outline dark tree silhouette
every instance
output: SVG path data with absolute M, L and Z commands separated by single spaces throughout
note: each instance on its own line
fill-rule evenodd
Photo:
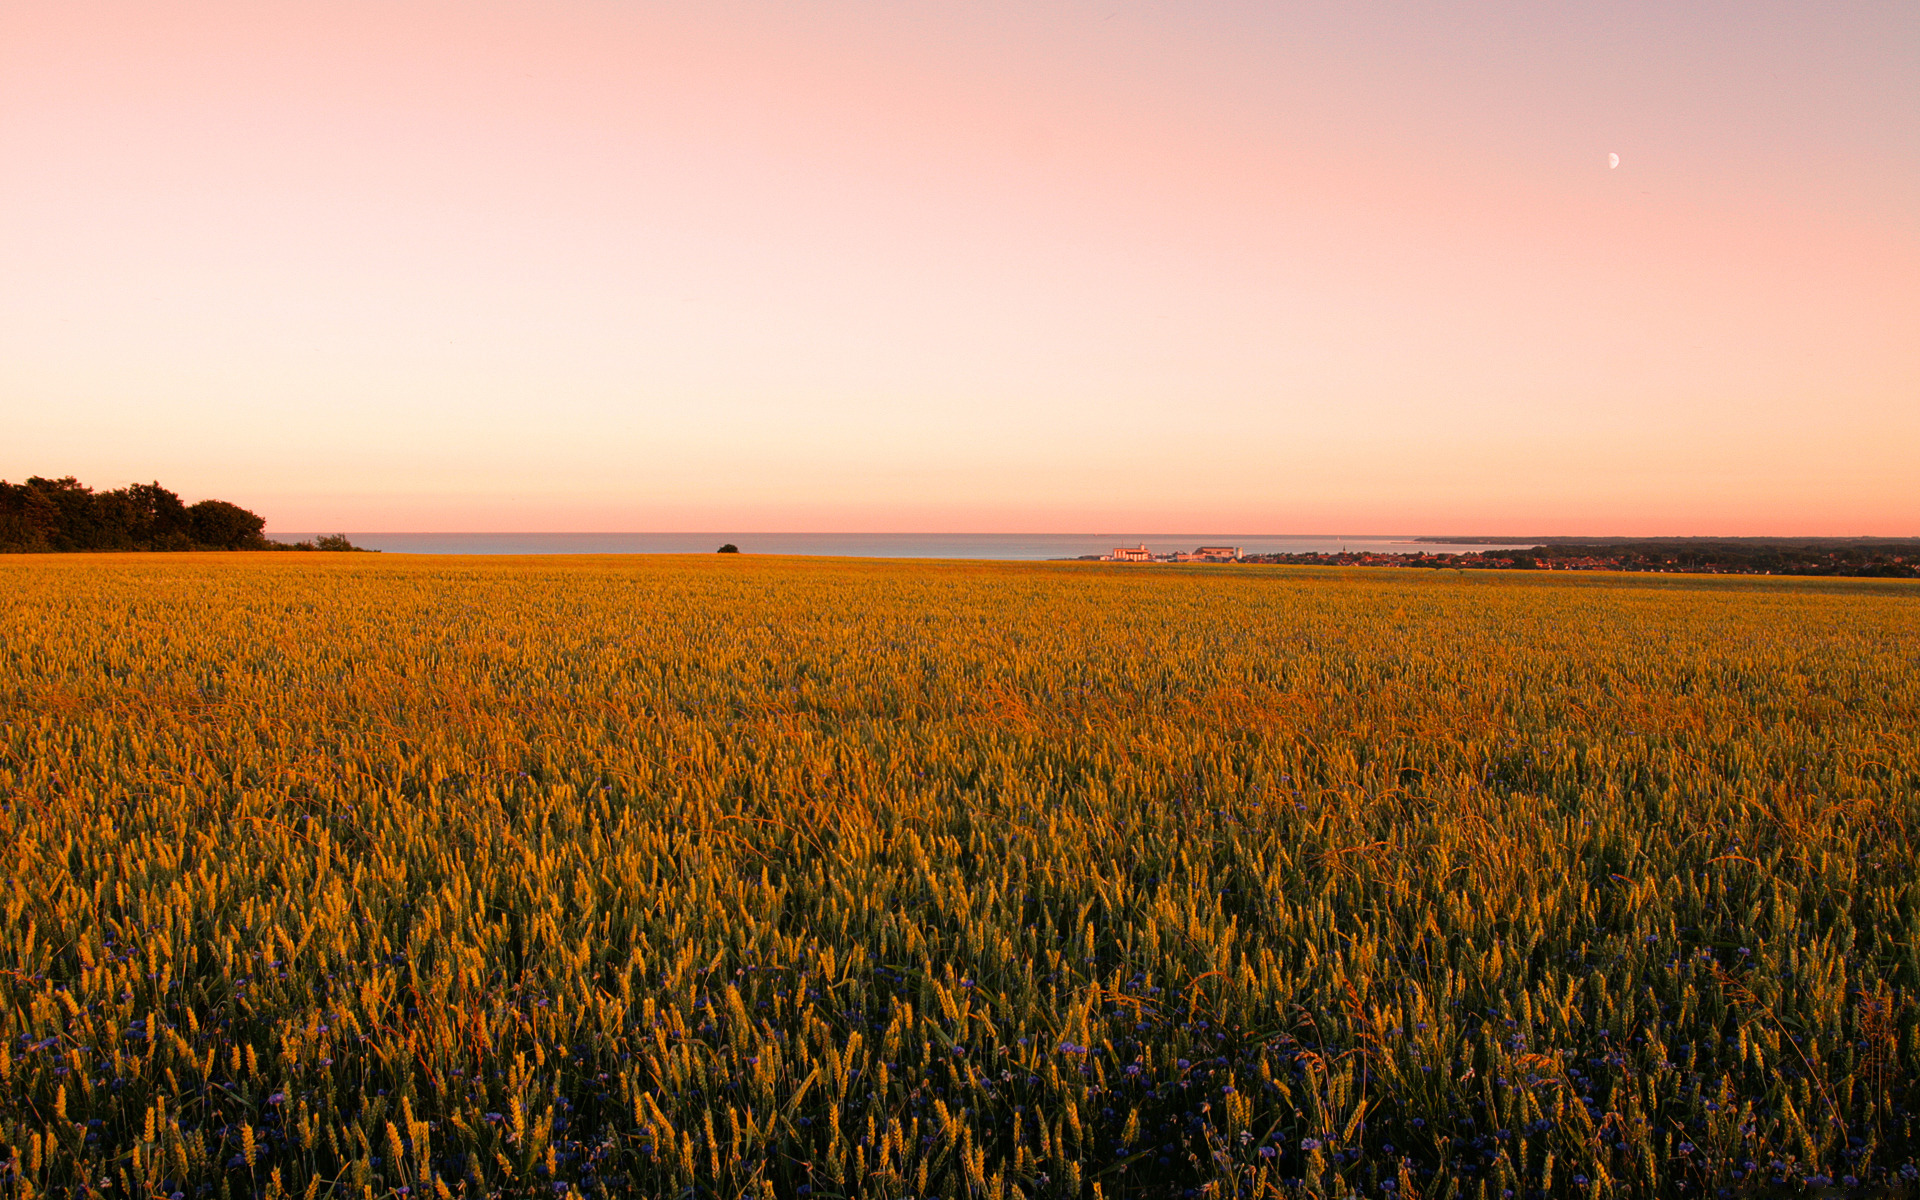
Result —
M 19 485 L 0 481 L 0 552 L 167 551 L 206 549 L 269 549 L 277 546 L 263 538 L 264 520 L 256 514 L 223 500 L 205 500 L 189 507 L 173 492 L 155 481 L 97 493 L 71 476 L 52 479 L 36 476 Z
M 29 485 L 0 482 L 0 549 L 22 552 L 42 552 L 54 550 L 63 529 L 63 512 L 53 497 L 44 490 Z
M 125 512 L 119 523 L 128 531 L 134 549 L 159 550 L 188 550 L 196 548 L 191 532 L 192 524 L 186 507 L 177 495 L 156 482 L 148 484 L 134 484 L 126 488 L 101 494 L 99 500 L 105 505 L 117 506 Z
M 739 553 L 738 547 L 732 543 L 725 543 L 719 547 L 717 553 L 728 554 L 735 554 Z
M 189 507 L 193 541 L 205 547 L 235 550 L 264 548 L 267 542 L 263 535 L 265 518 L 225 501 L 209 499 L 201 501 Z

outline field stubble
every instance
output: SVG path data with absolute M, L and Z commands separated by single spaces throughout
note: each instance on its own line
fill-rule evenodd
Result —
M 273 561 L 241 556 L 78 556 L 0 561 L 0 835 L 8 849 L 0 950 L 0 1194 L 964 1196 L 1708 1196 L 1902 1185 L 1914 1176 L 1920 745 L 1920 589 L 1895 583 L 715 559 Z

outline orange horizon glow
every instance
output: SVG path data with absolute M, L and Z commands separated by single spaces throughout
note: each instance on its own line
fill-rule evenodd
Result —
M 142 479 L 252 507 L 275 529 L 598 531 L 735 529 L 858 532 L 1325 529 L 1439 534 L 1920 536 L 1920 85 L 1910 63 L 1920 18 L 1913 6 L 1624 6 L 1420 5 L 724 3 L 679 9 L 576 0 L 537 5 L 75 2 L 0 12 L 0 478 L 72 474 L 99 488 Z

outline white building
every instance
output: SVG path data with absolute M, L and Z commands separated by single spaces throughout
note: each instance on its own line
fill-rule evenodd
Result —
M 1152 555 L 1144 543 L 1137 547 L 1115 547 L 1108 561 L 1123 562 L 1152 562 Z

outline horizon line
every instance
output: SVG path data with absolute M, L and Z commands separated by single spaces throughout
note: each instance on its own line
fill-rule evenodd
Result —
M 264 530 L 265 537 L 336 533 L 370 536 L 749 536 L 1045 537 L 1142 537 L 1147 538 L 1190 537 L 1201 531 L 1138 532 L 1090 531 L 855 529 L 811 530 L 731 528 L 693 529 L 335 529 L 331 527 L 306 530 Z M 1438 542 L 1592 540 L 1698 539 L 1703 540 L 1776 540 L 1783 539 L 1920 541 L 1920 534 L 1832 534 L 1798 533 L 1743 534 L 1699 533 L 1624 534 L 1579 534 L 1567 533 L 1524 535 L 1351 532 L 1240 532 L 1228 534 L 1210 533 L 1202 536 L 1314 539 L 1364 538 L 1371 539 L 1411 538 Z

